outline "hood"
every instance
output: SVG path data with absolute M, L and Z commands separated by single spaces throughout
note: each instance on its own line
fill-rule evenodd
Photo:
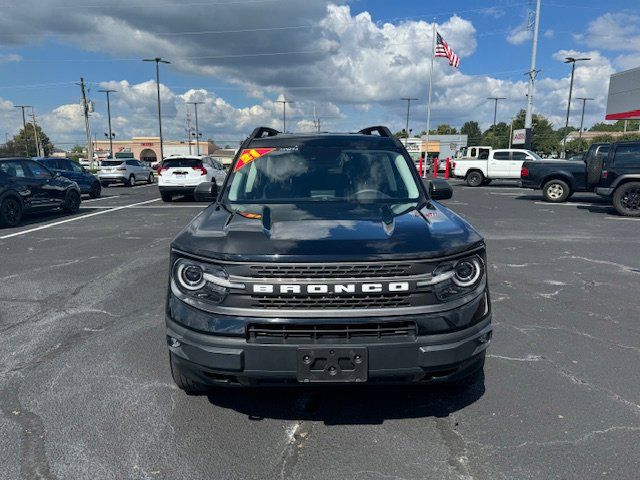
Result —
M 391 205 L 350 205 L 329 203 L 300 205 L 240 206 L 238 212 L 231 212 L 216 203 L 199 214 L 175 239 L 172 247 L 186 252 L 210 258 L 241 261 L 272 261 L 276 259 L 290 261 L 308 261 L 314 257 L 327 261 L 358 261 L 378 259 L 427 258 L 446 256 L 467 250 L 482 243 L 483 239 L 466 221 L 439 203 L 431 201 L 420 206 L 415 203 Z

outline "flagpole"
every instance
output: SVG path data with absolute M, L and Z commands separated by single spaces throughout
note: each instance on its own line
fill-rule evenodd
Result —
M 429 78 L 429 89 L 428 93 L 427 114 L 426 142 L 426 158 L 425 162 L 429 160 L 428 154 L 429 148 L 430 123 L 431 111 L 432 85 L 433 70 L 434 62 L 435 50 L 436 28 L 435 17 L 434 19 L 433 26 L 433 30 L 431 52 L 431 60 Z

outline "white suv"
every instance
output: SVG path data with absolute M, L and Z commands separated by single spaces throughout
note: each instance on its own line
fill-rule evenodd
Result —
M 123 183 L 128 186 L 133 187 L 137 182 L 144 181 L 147 183 L 153 183 L 154 179 L 153 171 L 146 164 L 135 159 L 120 159 L 116 158 L 103 160 L 97 172 L 97 176 L 102 186 L 107 186 L 114 183 Z
M 182 195 L 193 198 L 194 190 L 200 183 L 207 182 L 216 182 L 218 186 L 221 186 L 226 176 L 226 169 L 220 162 L 208 156 L 183 155 L 165 158 L 158 170 L 158 184 L 161 196 L 163 201 L 168 202 L 172 201 L 174 196 Z

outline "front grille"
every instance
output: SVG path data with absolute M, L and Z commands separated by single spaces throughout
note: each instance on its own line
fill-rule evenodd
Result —
M 293 296 L 278 296 L 256 295 L 251 296 L 253 308 L 274 309 L 313 309 L 317 310 L 334 309 L 381 308 L 388 308 L 410 306 L 410 294 L 406 293 L 404 294 L 386 294 L 364 295 L 340 296 L 321 296 L 315 295 Z
M 415 338 L 416 332 L 416 322 L 402 322 L 384 322 L 353 324 L 313 324 L 309 325 L 273 324 L 250 324 L 247 329 L 247 338 L 249 343 L 347 343 L 354 341 L 378 342 L 388 340 L 405 340 Z
M 303 278 L 307 279 L 330 278 L 366 278 L 396 276 L 400 277 L 410 275 L 412 268 L 411 264 L 397 264 L 371 263 L 373 264 L 315 265 L 296 265 L 292 264 L 282 265 L 255 265 L 251 266 L 251 276 L 261 278 Z

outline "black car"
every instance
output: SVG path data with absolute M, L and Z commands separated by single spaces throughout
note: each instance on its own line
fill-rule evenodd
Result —
M 178 234 L 171 246 L 169 284 L 165 318 L 171 370 L 176 384 L 189 393 L 200 393 L 215 385 L 264 385 L 374 383 L 418 383 L 449 382 L 464 385 L 482 378 L 485 354 L 492 333 L 484 238 L 464 220 L 435 200 L 450 198 L 453 190 L 446 184 L 432 183 L 428 190 L 422 183 L 405 148 L 386 127 L 373 127 L 349 134 L 285 134 L 263 127 L 256 129 L 239 150 L 218 195 L 215 183 L 207 184 L 217 199 Z
M 74 213 L 78 211 L 81 201 L 80 189 L 76 183 L 56 173 L 52 172 L 40 163 L 30 159 L 22 158 L 0 159 L 0 226 L 14 227 L 20 223 L 23 213 L 27 213 L 42 210 L 61 208 L 65 212 Z
M 77 183 L 80 189 L 82 194 L 87 194 L 92 198 L 98 198 L 101 194 L 101 185 L 99 180 L 92 174 L 84 169 L 79 163 L 67 158 L 48 158 L 34 158 L 41 163 L 54 173 L 59 173 L 63 176 Z
M 543 199 L 548 202 L 557 203 L 563 202 L 570 198 L 573 193 L 593 191 L 593 187 L 589 186 L 587 180 L 587 165 L 592 159 L 597 157 L 601 158 L 607 155 L 609 143 L 593 143 L 588 151 L 573 156 L 566 160 L 553 159 L 533 162 L 529 161 L 524 162 L 521 169 L 521 182 L 523 188 L 542 190 Z
M 621 215 L 627 216 L 640 217 L 640 141 L 624 141 L 611 143 L 606 156 L 597 156 L 587 162 L 588 182 L 590 188 L 595 188 L 596 194 L 612 199 L 614 208 Z

